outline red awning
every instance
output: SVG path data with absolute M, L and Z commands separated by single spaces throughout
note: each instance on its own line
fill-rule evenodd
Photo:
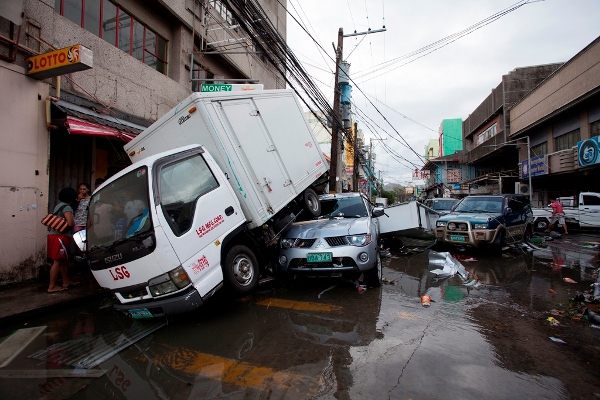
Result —
M 127 142 L 131 141 L 137 135 L 130 132 L 126 132 L 121 130 L 81 119 L 68 115 L 66 117 L 66 127 L 70 134 L 94 135 L 118 139 Z

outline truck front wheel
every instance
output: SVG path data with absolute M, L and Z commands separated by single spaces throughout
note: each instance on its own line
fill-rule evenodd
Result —
M 259 272 L 259 266 L 255 255 L 250 248 L 244 245 L 235 245 L 228 251 L 225 261 L 224 268 L 224 275 L 226 280 L 230 287 L 235 293 L 244 295 L 250 293 L 255 290 L 258 284 Z

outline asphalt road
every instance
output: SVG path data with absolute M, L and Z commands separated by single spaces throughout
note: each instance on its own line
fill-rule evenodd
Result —
M 470 278 L 436 276 L 429 271 L 440 267 L 430 264 L 429 251 L 406 254 L 395 253 L 384 261 L 385 285 L 359 293 L 353 282 L 315 279 L 294 281 L 289 287 L 274 281 L 266 284 L 254 295 L 234 301 L 220 294 L 208 301 L 199 312 L 168 320 L 130 320 L 99 303 L 38 318 L 20 326 L 0 327 L 0 338 L 8 338 L 20 328 L 32 338 L 13 346 L 14 357 L 0 369 L 0 399 L 46 398 L 93 399 L 403 399 L 495 399 L 540 398 L 548 399 L 595 398 L 600 391 L 600 329 L 593 328 L 587 320 L 577 321 L 577 303 L 569 300 L 590 287 L 599 252 L 574 244 L 532 252 L 518 250 L 508 251 L 500 258 L 487 257 L 485 252 L 462 254 L 463 266 L 470 272 Z M 423 308 L 420 299 L 425 293 L 431 297 L 431 305 Z M 553 317 L 560 324 L 554 327 L 547 317 Z M 568 277 L 577 283 L 564 282 Z

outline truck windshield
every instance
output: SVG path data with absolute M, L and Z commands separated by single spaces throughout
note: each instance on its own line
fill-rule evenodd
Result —
M 152 226 L 151 217 L 149 211 L 149 196 L 147 167 L 142 167 L 119 178 L 97 192 L 91 197 L 89 208 L 87 227 L 87 244 L 89 249 L 99 246 L 105 246 L 113 244 L 117 240 L 133 237 L 150 230 Z
M 503 199 L 500 197 L 466 197 L 457 206 L 454 211 L 457 212 L 481 212 L 500 213 L 502 210 L 502 203 Z

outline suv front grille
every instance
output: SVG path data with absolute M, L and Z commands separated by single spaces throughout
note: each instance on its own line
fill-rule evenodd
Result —
M 312 246 L 316 240 L 317 239 L 297 239 L 296 243 L 295 243 L 294 247 L 301 248 L 308 248 L 312 247 Z
M 325 238 L 325 239 L 329 246 L 333 247 L 340 246 L 345 246 L 349 244 L 345 236 L 340 236 L 342 237 L 331 237 Z

